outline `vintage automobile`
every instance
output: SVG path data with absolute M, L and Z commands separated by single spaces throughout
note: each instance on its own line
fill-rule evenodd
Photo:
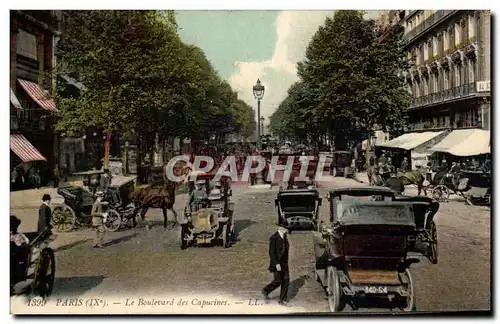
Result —
M 396 196 L 395 201 L 404 202 L 408 202 L 412 204 L 415 221 L 415 225 L 416 229 L 414 233 L 408 237 L 409 252 L 415 252 L 426 256 L 432 264 L 437 264 L 438 260 L 438 243 L 437 228 L 434 221 L 434 217 L 438 211 L 440 206 L 439 202 L 427 196 L 401 196 Z
M 469 205 L 482 204 L 486 204 L 491 206 L 492 180 L 491 173 L 480 171 L 474 171 L 464 170 L 462 172 L 465 178 L 469 178 L 467 185 L 469 189 L 465 194 L 466 200 Z
M 390 189 L 383 187 L 363 187 L 359 188 L 340 188 L 329 192 L 330 214 L 329 224 L 321 226 L 319 231 L 314 235 L 314 247 L 316 259 L 316 278 L 325 288 L 331 312 L 341 311 L 348 303 L 352 309 L 357 309 L 367 302 L 374 302 L 378 305 L 409 311 L 415 310 L 415 291 L 410 269 L 411 264 L 420 262 L 419 258 L 410 256 L 409 252 L 417 252 L 437 261 L 437 252 L 434 257 L 426 242 L 437 247 L 437 234 L 433 225 L 433 214 L 437 211 L 435 203 L 411 197 L 396 197 Z
M 292 189 L 290 190 L 280 190 L 277 197 L 275 200 L 278 216 L 278 223 L 285 226 L 290 230 L 303 229 L 314 230 L 318 230 L 318 219 L 319 209 L 322 200 L 319 195 L 319 192 L 315 189 Z
M 333 154 L 332 163 L 330 169 L 330 173 L 331 175 L 335 175 L 337 177 L 344 177 L 345 175 L 346 168 L 350 168 L 352 162 L 353 154 L 351 151 L 334 151 Z
M 181 249 L 185 249 L 190 245 L 210 245 L 217 241 L 226 248 L 230 247 L 234 243 L 235 237 L 235 227 L 233 214 L 234 210 L 234 204 L 229 200 L 232 195 L 229 177 L 223 177 L 218 181 L 214 181 L 215 174 L 198 174 L 196 181 L 205 185 L 207 196 L 205 200 L 195 201 L 185 207 L 184 214 L 184 220 L 181 225 Z
M 23 234 L 28 238 L 29 243 L 25 251 L 22 246 L 17 246 L 15 242 L 11 241 L 10 245 L 10 296 L 27 293 L 44 298 L 49 297 L 53 289 L 55 277 L 55 258 L 54 251 L 47 246 L 55 238 L 49 229 L 41 233 L 35 232 Z

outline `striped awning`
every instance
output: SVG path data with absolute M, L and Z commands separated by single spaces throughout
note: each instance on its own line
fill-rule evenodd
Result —
M 54 100 L 50 98 L 49 93 L 36 83 L 20 79 L 18 79 L 19 83 L 31 98 L 42 108 L 49 111 L 53 112 L 57 112 L 56 106 Z
M 10 148 L 23 162 L 38 161 L 46 161 L 46 159 L 22 134 L 15 134 L 10 136 Z
M 13 106 L 17 109 L 19 110 L 23 110 L 23 109 L 19 101 L 11 87 L 10 92 L 10 101 Z

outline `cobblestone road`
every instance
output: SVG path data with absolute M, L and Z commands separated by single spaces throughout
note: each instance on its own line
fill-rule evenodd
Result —
M 109 235 L 109 246 L 101 250 L 92 249 L 88 240 L 92 233 L 85 231 L 79 234 L 59 234 L 64 235 L 82 235 L 81 240 L 60 249 L 57 253 L 57 274 L 54 296 L 85 296 L 108 295 L 133 296 L 171 293 L 186 294 L 206 293 L 214 296 L 231 295 L 240 298 L 260 298 L 259 290 L 272 279 L 267 269 L 268 263 L 268 238 L 275 230 L 276 213 L 274 203 L 277 189 L 250 189 L 241 186 L 234 194 L 236 203 L 235 212 L 238 242 L 228 250 L 219 247 L 179 249 L 180 228 L 165 231 L 158 225 L 149 231 L 139 228 Z M 416 287 L 417 311 L 448 311 L 481 310 L 490 309 L 490 208 L 468 206 L 459 202 L 452 201 L 443 204 L 436 218 L 439 237 L 440 259 L 438 265 L 431 265 L 426 259 L 412 268 Z M 311 234 L 295 232 L 290 236 L 291 242 L 290 270 L 291 280 L 289 298 L 293 306 L 298 306 L 310 312 L 329 311 L 322 289 L 313 276 L 313 247 Z M 329 186 L 358 185 L 353 181 L 337 177 Z M 161 223 L 161 211 L 153 210 L 148 213 L 148 218 Z M 328 204 L 323 203 L 320 216 L 328 218 Z M 177 210 L 185 203 L 180 198 Z M 324 198 L 327 190 L 322 188 L 321 193 Z M 277 298 L 277 291 L 271 297 Z

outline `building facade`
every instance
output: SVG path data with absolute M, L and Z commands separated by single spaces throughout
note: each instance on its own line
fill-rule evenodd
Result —
M 10 79 L 11 101 L 10 113 L 11 137 L 11 166 L 21 165 L 26 168 L 41 160 L 42 181 L 48 180 L 56 162 L 57 148 L 54 126 L 57 111 L 54 100 L 50 99 L 53 84 L 50 75 L 54 62 L 54 52 L 55 38 L 58 34 L 58 22 L 55 12 L 50 10 L 10 10 Z
M 409 69 L 405 73 L 408 90 L 414 97 L 408 110 L 409 132 L 448 130 L 468 128 L 481 128 L 489 131 L 491 125 L 490 108 L 491 39 L 490 35 L 491 25 L 490 11 L 478 10 L 406 10 L 402 23 L 404 28 L 404 40 L 409 58 Z

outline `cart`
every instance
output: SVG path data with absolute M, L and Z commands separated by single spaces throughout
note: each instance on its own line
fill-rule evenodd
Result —
M 36 232 L 30 233 L 24 233 L 30 242 L 27 246 L 19 246 L 11 240 L 10 245 L 10 295 L 26 294 L 30 294 L 44 298 L 49 297 L 53 289 L 55 277 L 55 258 L 54 251 L 47 245 L 56 238 L 49 229 L 41 233 Z

